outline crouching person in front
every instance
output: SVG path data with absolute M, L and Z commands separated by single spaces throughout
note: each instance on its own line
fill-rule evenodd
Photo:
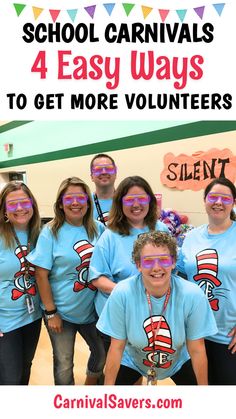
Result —
M 155 232 L 141 234 L 134 244 L 133 259 L 139 270 L 139 274 L 119 283 L 113 291 L 104 308 L 97 324 L 98 329 L 102 332 L 111 336 L 111 344 L 108 354 L 105 372 L 105 385 L 134 385 L 141 376 L 147 377 L 147 384 L 157 384 L 157 380 L 162 380 L 169 377 L 178 385 L 208 385 L 207 368 L 207 361 L 204 338 L 217 332 L 216 323 L 207 299 L 198 286 L 179 277 L 172 272 L 175 266 L 177 251 L 175 239 L 163 232 L 153 231 Z

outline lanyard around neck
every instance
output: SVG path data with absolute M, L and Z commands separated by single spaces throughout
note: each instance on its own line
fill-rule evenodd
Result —
M 101 208 L 98 198 L 96 193 L 94 193 L 94 200 L 96 207 L 99 217 L 100 221 L 106 226 L 106 224 Z

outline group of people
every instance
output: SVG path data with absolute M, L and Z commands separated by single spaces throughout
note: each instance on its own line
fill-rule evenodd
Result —
M 59 187 L 54 206 L 54 218 L 41 229 L 37 203 L 29 188 L 22 182 L 8 182 L 0 193 L 0 385 L 25 385 L 29 383 L 31 367 L 39 339 L 42 319 L 43 318 L 52 344 L 54 381 L 58 385 L 74 385 L 74 350 L 77 331 L 89 346 L 85 384 L 130 385 L 142 383 L 143 376 L 152 385 L 169 376 L 178 385 L 236 384 L 236 277 L 236 257 L 234 253 L 233 240 L 236 228 L 233 209 L 236 198 L 236 187 L 226 178 L 214 179 L 207 187 L 203 195 L 209 223 L 189 231 L 181 249 L 177 249 L 176 242 L 165 225 L 157 219 L 158 210 L 155 196 L 148 182 L 140 176 L 130 176 L 123 179 L 115 190 L 117 170 L 114 160 L 106 154 L 97 154 L 91 161 L 91 179 L 95 185 L 95 193 L 91 194 L 88 185 L 78 177 L 71 177 L 64 180 Z

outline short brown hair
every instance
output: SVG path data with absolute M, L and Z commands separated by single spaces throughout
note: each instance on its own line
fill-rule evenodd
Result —
M 151 244 L 156 247 L 163 246 L 167 247 L 171 255 L 173 258 L 175 262 L 177 258 L 177 244 L 175 238 L 173 237 L 169 234 L 164 232 L 157 231 L 153 231 L 151 232 L 145 233 L 140 235 L 137 239 L 134 244 L 132 255 L 133 262 L 136 263 L 140 261 L 140 255 L 143 248 L 146 244 Z
M 90 163 L 90 172 L 92 173 L 93 164 L 96 159 L 101 158 L 105 158 L 110 159 L 113 165 L 115 166 L 115 162 L 113 158 L 110 156 L 104 153 L 100 153 L 96 155 L 92 158 L 92 159 Z

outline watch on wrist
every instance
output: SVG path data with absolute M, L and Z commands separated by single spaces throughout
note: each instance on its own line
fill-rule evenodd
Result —
M 49 311 L 45 309 L 45 311 L 44 309 L 45 314 L 49 315 L 54 314 L 57 312 L 57 308 L 54 309 Z
M 51 319 L 55 317 L 56 313 L 50 314 L 48 314 L 44 313 L 46 320 L 47 320 Z
M 52 318 L 55 317 L 55 316 L 57 312 L 57 308 L 54 309 L 49 311 L 48 310 L 44 310 L 44 315 L 47 321 L 48 320 Z

